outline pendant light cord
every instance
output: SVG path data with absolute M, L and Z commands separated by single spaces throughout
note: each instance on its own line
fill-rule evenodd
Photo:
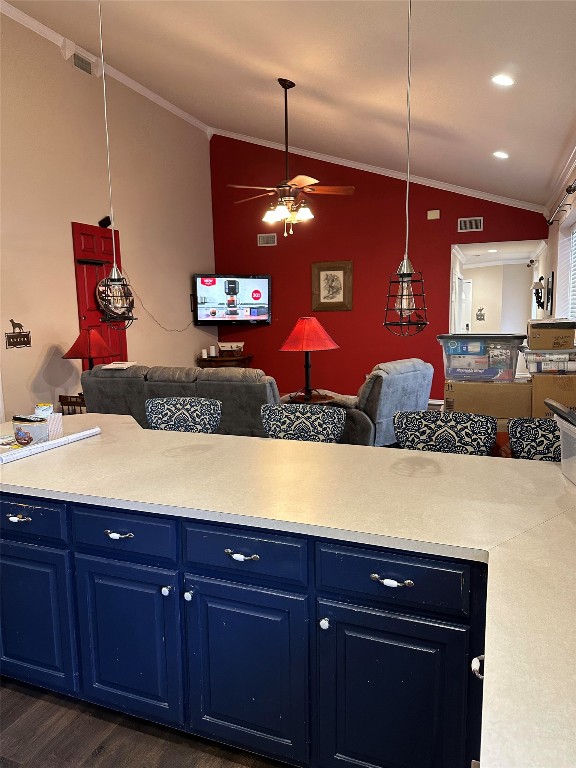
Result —
M 109 199 L 112 236 L 112 242 L 113 260 L 114 272 L 116 269 L 115 227 L 112 195 L 111 171 L 110 164 L 110 148 L 108 122 L 107 104 L 106 81 L 103 44 L 103 34 L 102 19 L 101 0 L 98 0 L 99 22 L 100 54 L 102 71 L 103 91 L 104 115 L 106 142 L 107 167 L 108 177 Z
M 409 231 L 409 198 L 410 176 L 410 140 L 411 118 L 411 16 L 412 0 L 408 0 L 408 27 L 407 36 L 408 40 L 407 51 L 407 89 L 406 93 L 407 111 L 407 129 L 406 133 L 407 153 L 406 199 L 405 204 L 406 232 L 405 241 L 405 256 L 408 257 Z

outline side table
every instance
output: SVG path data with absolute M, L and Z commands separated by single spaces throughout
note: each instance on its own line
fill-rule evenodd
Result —
M 220 355 L 215 357 L 202 358 L 200 354 L 196 359 L 196 363 L 198 367 L 203 368 L 237 367 L 250 367 L 253 355 L 229 356 Z

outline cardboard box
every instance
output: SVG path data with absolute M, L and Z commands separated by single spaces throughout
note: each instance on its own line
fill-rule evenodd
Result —
M 532 417 L 545 418 L 553 418 L 553 413 L 544 405 L 544 398 L 555 400 L 572 410 L 576 410 L 576 374 L 534 374 L 532 378 Z
M 529 321 L 528 326 L 528 347 L 532 350 L 547 350 L 572 349 L 575 345 L 575 329 L 576 323 L 573 321 Z
M 458 381 L 446 380 L 444 391 L 445 411 L 455 411 L 488 415 L 501 419 L 506 419 L 520 417 L 530 417 L 532 406 L 532 387 L 531 382 L 512 382 L 508 383 L 480 381 Z
M 532 385 L 529 381 L 505 383 L 496 381 L 454 381 L 446 380 L 444 384 L 444 411 L 459 411 L 463 413 L 481 413 L 487 416 L 494 416 L 498 419 L 526 418 L 530 415 L 532 408 Z

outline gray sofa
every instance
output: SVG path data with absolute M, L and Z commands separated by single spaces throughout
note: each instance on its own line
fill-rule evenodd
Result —
M 88 412 L 129 414 L 144 428 L 148 427 L 145 411 L 145 399 L 157 397 L 199 397 L 212 398 L 222 402 L 222 415 L 217 433 L 261 437 L 266 437 L 261 421 L 260 408 L 262 404 L 275 404 L 280 402 L 276 380 L 258 369 L 229 367 L 201 369 L 197 367 L 151 367 L 136 365 L 124 370 L 106 369 L 100 365 L 82 373 L 82 386 Z M 370 419 L 358 409 L 348 409 L 346 425 L 341 442 L 366 445 L 373 445 L 374 427 Z

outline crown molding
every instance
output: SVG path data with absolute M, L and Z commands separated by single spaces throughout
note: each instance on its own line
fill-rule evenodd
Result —
M 410 175 L 411 182 L 425 186 L 513 207 L 527 210 L 545 215 L 545 207 L 527 202 L 512 199 L 421 177 Z M 294 154 L 375 174 L 403 180 L 407 179 L 405 173 L 327 155 L 289 146 L 289 151 Z M 214 129 L 213 134 L 282 151 L 285 149 L 284 145 L 222 130 Z
M 105 63 L 105 74 L 117 81 L 188 123 L 202 130 L 210 140 L 213 133 L 212 128 L 144 86 L 113 67 Z M 11 5 L 4 0 L 0 0 L 0 13 L 8 17 L 59 47 L 63 51 L 66 46 L 72 44 L 76 52 L 90 60 L 100 62 L 100 58 L 82 48 Z

